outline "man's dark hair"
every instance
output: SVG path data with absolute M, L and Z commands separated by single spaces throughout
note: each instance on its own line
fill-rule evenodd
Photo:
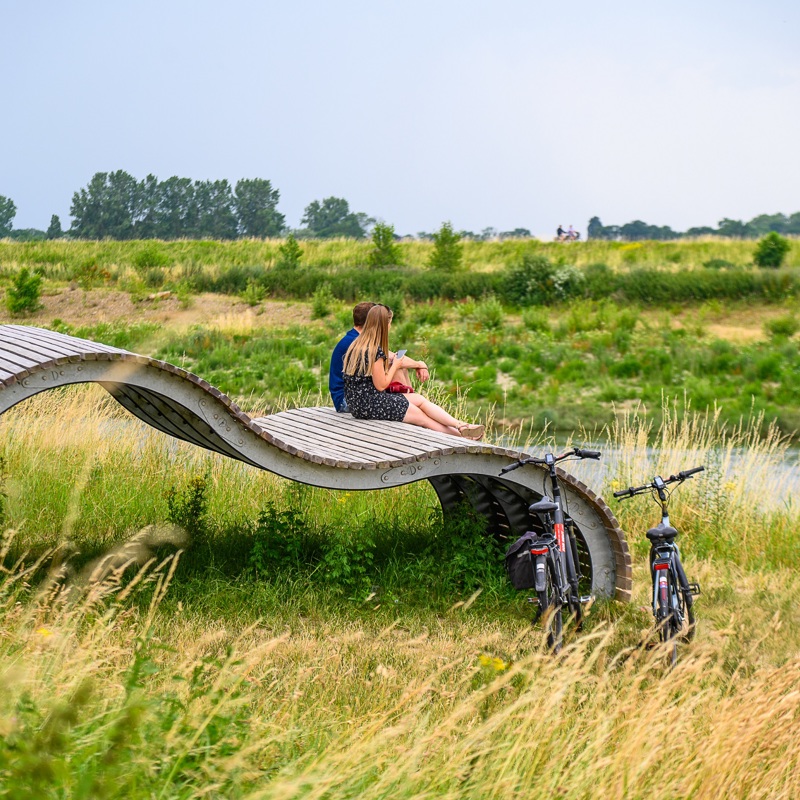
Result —
M 353 321 L 354 327 L 363 327 L 366 321 L 367 316 L 371 308 L 375 306 L 375 303 L 371 302 L 362 302 L 353 307 Z

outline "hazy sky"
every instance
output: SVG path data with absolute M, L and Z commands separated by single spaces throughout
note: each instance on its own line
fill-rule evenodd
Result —
M 609 225 L 638 219 L 679 229 L 765 213 L 800 211 L 800 3 L 784 0 L 544 3 L 533 0 L 288 1 L 212 0 L 0 0 L 0 74 L 4 78 L 0 119 L 0 195 L 11 197 L 19 208 L 13 226 L 46 228 L 54 212 L 68 225 L 72 194 L 97 172 L 123 169 L 138 177 L 210 179 L 269 178 L 281 193 L 280 209 L 296 227 L 308 202 L 332 195 L 347 198 L 352 208 L 394 224 L 398 233 L 430 231 L 448 219 L 459 229 L 524 227 L 548 237 L 559 223 L 584 229 L 593 214 Z

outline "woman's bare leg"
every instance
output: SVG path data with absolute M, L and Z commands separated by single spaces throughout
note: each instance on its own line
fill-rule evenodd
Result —
M 416 393 L 407 393 L 406 396 L 410 404 L 415 406 L 421 410 L 426 416 L 447 427 L 453 428 L 457 431 L 459 426 L 464 424 L 461 421 L 457 420 L 441 408 L 421 395 Z
M 440 432 L 448 433 L 454 435 L 459 435 L 457 428 L 441 424 L 425 414 L 420 408 L 415 405 L 410 403 L 402 422 Z

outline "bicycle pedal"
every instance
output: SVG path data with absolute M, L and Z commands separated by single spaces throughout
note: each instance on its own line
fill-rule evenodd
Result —
M 539 605 L 539 603 L 538 598 L 530 597 L 527 598 L 527 603 L 532 604 Z
M 692 596 L 696 596 L 701 594 L 701 589 L 699 583 L 688 583 L 689 592 Z
M 579 598 L 581 604 L 586 604 L 594 601 L 596 598 L 592 595 L 584 595 Z

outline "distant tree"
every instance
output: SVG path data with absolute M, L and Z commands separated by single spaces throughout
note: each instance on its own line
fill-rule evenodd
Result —
M 382 223 L 377 223 L 374 227 L 372 233 L 373 248 L 369 255 L 369 265 L 374 268 L 380 268 L 400 264 L 400 250 L 395 241 L 395 235 L 394 226 Z
M 194 185 L 194 198 L 197 209 L 197 221 L 194 235 L 199 238 L 224 239 L 234 239 L 237 235 L 237 222 L 234 210 L 234 202 L 231 186 L 226 179 L 216 181 L 196 181 Z
M 758 267 L 778 268 L 781 266 L 791 246 L 788 240 L 773 231 L 769 233 L 760 240 L 757 245 L 754 256 L 754 262 Z
M 124 240 L 134 237 L 134 221 L 140 193 L 137 181 L 126 172 L 121 170 L 111 173 L 98 172 L 93 176 L 87 187 L 74 193 L 71 208 L 73 220 L 70 232 L 74 237 L 82 239 L 101 239 L 107 237 Z
M 194 236 L 198 223 L 198 211 L 196 202 L 194 185 L 191 179 L 174 176 L 160 183 L 156 219 L 156 230 L 153 237 L 162 239 L 189 238 Z
M 12 223 L 17 211 L 16 205 L 10 198 L 0 195 L 0 239 L 9 236 L 13 227 Z
M 531 238 L 532 234 L 530 230 L 526 228 L 516 228 L 511 231 L 507 231 L 499 233 L 499 237 L 501 240 L 508 239 L 527 238 Z
M 739 220 L 735 220 L 727 218 L 724 218 L 718 222 L 718 233 L 722 236 L 736 238 L 743 238 L 748 236 L 749 232 L 747 226 Z
M 606 238 L 604 234 L 605 229 L 599 217 L 595 216 L 589 220 L 587 231 L 587 239 L 602 239 Z
M 238 181 L 235 187 L 234 202 L 234 207 L 240 232 L 245 236 L 263 238 L 278 236 L 282 233 L 285 227 L 285 216 L 276 210 L 280 195 L 278 190 L 273 188 L 269 180 L 261 179 L 243 179 Z
M 631 223 L 627 223 L 619 228 L 619 234 L 625 239 L 629 241 L 654 240 L 662 240 L 679 238 L 679 234 L 677 234 L 668 226 L 659 226 L 649 225 L 641 220 L 637 220 Z
M 790 235 L 800 235 L 800 211 L 789 216 L 788 220 L 786 233 Z
M 690 228 L 682 235 L 688 238 L 712 235 L 717 235 L 718 231 L 711 227 L 703 226 L 701 227 L 694 227 Z
M 50 224 L 46 232 L 47 239 L 51 240 L 55 239 L 59 239 L 63 237 L 63 232 L 59 216 L 54 214 L 51 218 Z
M 348 201 L 342 198 L 329 197 L 320 202 L 315 200 L 307 206 L 301 221 L 306 226 L 308 235 L 317 238 L 331 238 L 335 237 L 364 238 L 365 230 L 363 225 L 366 220 L 363 216 L 350 212 Z
M 432 269 L 447 272 L 455 272 L 461 267 L 463 256 L 463 246 L 461 242 L 462 236 L 454 231 L 450 222 L 444 222 L 437 233 L 433 234 L 434 247 L 427 265 Z
M 44 241 L 47 237 L 45 231 L 34 228 L 24 228 L 22 229 L 13 229 L 10 234 L 10 238 L 16 241 L 26 242 L 33 241 Z
M 789 220 L 785 214 L 773 214 L 775 215 L 763 214 L 754 218 L 747 223 L 747 228 L 755 235 L 762 236 L 770 232 L 775 232 L 780 234 L 784 234 L 788 232 Z

